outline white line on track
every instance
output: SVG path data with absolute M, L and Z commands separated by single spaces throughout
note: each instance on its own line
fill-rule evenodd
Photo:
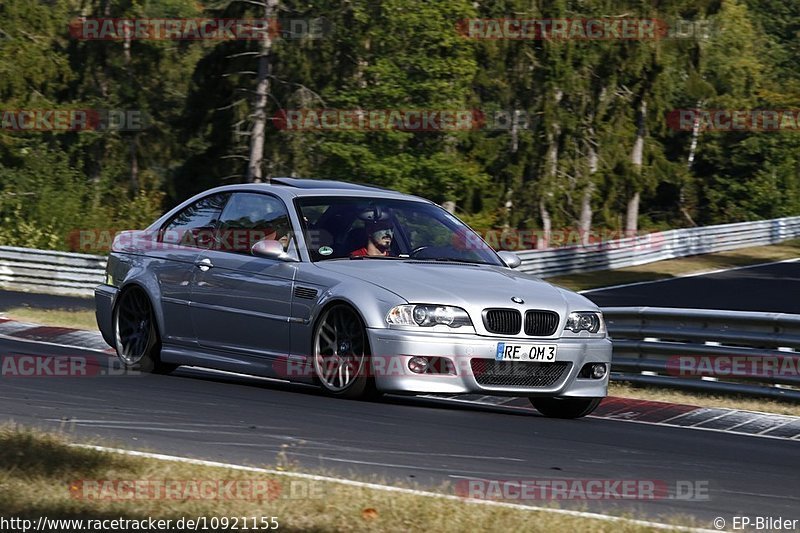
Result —
M 40 344 L 62 348 L 94 352 L 106 355 L 115 355 L 109 352 L 108 349 L 103 350 L 94 348 L 71 345 L 57 343 L 39 340 L 25 338 L 2 334 L 0 334 L 0 339 L 11 341 L 22 342 L 36 344 Z
M 81 444 L 72 444 L 71 446 L 98 451 L 151 459 L 184 463 L 202 466 L 222 468 L 304 479 L 382 491 L 435 498 L 474 504 L 528 511 L 543 512 L 557 514 L 579 518 L 584 518 L 612 522 L 627 523 L 657 529 L 677 531 L 687 531 L 701 533 L 710 533 L 714 530 L 678 526 L 656 522 L 626 518 L 617 516 L 597 513 L 540 507 L 488 500 L 465 498 L 459 496 L 391 486 L 332 477 L 260 468 L 160 454 Z
M 695 431 L 702 431 L 748 437 L 753 437 L 787 441 L 792 439 L 785 437 L 761 434 L 748 433 L 735 431 L 729 431 L 724 429 L 690 426 L 683 426 L 675 424 L 665 424 L 657 422 L 652 422 L 637 420 L 618 420 L 621 422 L 656 426 L 666 428 L 689 429 Z M 592 416 L 590 415 L 586 418 L 592 418 L 615 421 L 612 419 Z M 800 438 L 800 435 L 798 435 L 792 438 Z
M 92 424 L 136 425 L 141 425 L 143 421 L 127 420 L 114 420 L 92 419 L 68 418 L 70 419 L 56 418 L 45 419 L 50 422 L 67 422 L 85 425 Z M 147 421 L 147 425 L 163 425 L 173 427 L 177 425 L 184 426 L 210 428 L 248 428 L 248 424 L 211 424 L 213 423 L 155 422 Z M 293 429 L 289 427 L 267 426 L 258 426 L 259 429 Z
M 525 462 L 525 459 L 499 456 L 488 456 L 423 452 L 404 451 L 400 450 L 370 449 L 350 446 L 340 446 L 303 438 L 291 437 L 291 439 L 305 444 L 303 450 L 322 450 L 336 452 L 356 452 L 366 454 L 382 454 L 412 456 L 433 457 L 460 458 L 481 460 L 488 459 L 515 462 Z M 225 446 L 258 448 L 263 447 L 275 447 L 272 445 L 257 443 L 237 443 L 222 441 L 204 443 L 210 446 Z
M 790 419 L 786 421 L 775 426 L 768 427 L 766 428 L 762 431 L 758 433 L 760 435 L 771 431 L 775 429 L 781 428 L 794 422 L 796 421 Z
M 672 277 L 653 280 L 629 283 L 596 288 L 578 291 L 579 294 L 584 294 L 630 287 L 648 284 L 651 284 L 687 278 L 710 275 L 746 269 L 756 268 L 785 263 L 791 263 L 800 261 L 800 258 L 793 258 L 784 260 L 758 264 L 727 268 L 677 275 Z
M 700 424 L 705 424 L 709 422 L 713 421 L 729 416 L 733 415 L 736 411 L 731 411 L 729 412 L 723 412 L 722 414 L 706 419 L 701 420 L 695 423 L 682 427 L 687 427 L 695 429 L 702 427 Z M 725 428 L 726 430 L 732 428 Z
M 655 422 L 623 418 L 617 418 L 606 416 L 590 415 L 585 418 L 591 419 L 612 421 L 616 422 L 640 424 L 665 428 L 682 429 L 720 433 L 740 436 L 764 438 L 787 441 L 788 440 L 800 440 L 800 434 L 793 437 L 787 437 L 768 435 L 757 433 L 748 433 L 715 428 L 701 427 L 693 425 L 683 425 L 668 423 L 665 421 Z M 460 400 L 448 398 L 436 398 L 442 401 L 494 407 L 530 413 L 534 410 L 527 408 L 507 405 L 481 404 L 477 404 L 473 401 Z M 690 413 L 683 413 L 669 419 L 670 420 L 676 419 Z M 698 411 L 702 409 L 708 410 L 716 408 L 698 408 Z M 721 415 L 713 419 L 720 418 L 725 415 Z M 780 416 L 791 416 L 789 415 L 777 415 Z M 797 420 L 791 420 L 792 423 Z M 706 422 L 710 419 L 701 422 Z

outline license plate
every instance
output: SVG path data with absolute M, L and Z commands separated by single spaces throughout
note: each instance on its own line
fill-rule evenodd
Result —
M 524 361 L 547 362 L 555 362 L 557 353 L 557 345 L 547 344 L 523 344 L 505 343 L 501 342 L 497 344 L 496 361 Z

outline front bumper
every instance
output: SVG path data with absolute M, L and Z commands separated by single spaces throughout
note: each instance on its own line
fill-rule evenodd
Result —
M 373 374 L 378 389 L 385 392 L 450 394 L 475 393 L 503 396 L 521 396 L 604 397 L 607 393 L 612 347 L 609 338 L 528 339 L 478 336 L 473 334 L 421 333 L 405 330 L 381 329 L 367 329 L 373 356 Z M 534 387 L 480 384 L 471 368 L 470 359 L 484 359 L 494 361 L 498 342 L 536 344 L 558 344 L 556 362 L 570 362 L 572 367 L 550 386 Z M 455 374 L 414 374 L 408 367 L 408 360 L 415 356 L 435 356 L 450 359 L 455 367 Z M 586 363 L 607 363 L 607 371 L 603 379 L 590 379 L 577 376 Z

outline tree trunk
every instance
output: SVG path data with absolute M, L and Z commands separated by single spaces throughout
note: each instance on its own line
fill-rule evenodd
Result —
M 549 134 L 549 145 L 546 157 L 546 177 L 542 188 L 539 205 L 540 215 L 542 222 L 542 230 L 541 239 L 537 239 L 537 249 L 549 248 L 552 236 L 552 220 L 547 205 L 546 199 L 549 194 L 548 188 L 557 175 L 558 161 L 558 134 Z M 558 131 L 559 127 L 555 125 L 554 130 Z
M 590 237 L 593 213 L 591 205 L 591 201 L 594 191 L 594 184 L 590 182 L 584 190 L 581 200 L 581 207 L 579 221 L 579 233 L 582 246 L 588 246 L 590 241 Z
M 127 29 L 124 31 L 123 54 L 125 60 L 126 66 L 130 64 L 131 58 L 131 51 L 132 29 Z
M 130 165 L 130 182 L 132 191 L 135 196 L 139 191 L 139 171 L 136 141 L 136 135 L 133 135 L 129 141 L 130 157 L 131 158 Z
M 513 187 L 509 187 L 506 191 L 505 195 L 505 199 L 504 206 L 502 213 L 502 226 L 504 230 L 510 229 L 511 225 L 512 212 L 514 205 L 513 198 L 514 192 Z
M 549 248 L 552 237 L 552 220 L 547 205 L 546 198 L 552 195 L 551 188 L 557 178 L 558 167 L 560 128 L 560 124 L 555 120 L 547 136 L 548 142 L 548 149 L 546 154 L 545 169 L 545 178 L 541 187 L 539 207 L 542 224 L 542 232 L 541 239 L 537 240 L 537 249 Z M 560 89 L 556 89 L 553 95 L 556 107 L 560 102 L 564 94 Z
M 130 157 L 130 187 L 133 194 L 137 196 L 139 189 L 139 170 L 137 152 L 137 135 L 132 133 L 128 141 Z M 123 54 L 126 70 L 129 77 L 131 77 L 130 67 L 132 58 L 131 53 L 132 30 L 126 30 L 124 33 Z
M 536 246 L 537 249 L 544 249 L 549 247 L 552 231 L 552 223 L 550 214 L 546 206 L 546 203 L 542 197 L 539 204 L 540 214 L 542 221 L 542 239 L 537 239 Z
M 595 187 L 593 180 L 598 167 L 598 154 L 594 144 L 594 131 L 589 129 L 590 137 L 588 144 L 588 153 L 587 157 L 589 178 L 581 199 L 581 207 L 578 227 L 582 245 L 587 247 L 590 241 L 590 236 L 593 214 L 591 202 Z
M 513 197 L 513 186 L 511 186 L 506 189 L 503 213 L 503 221 L 502 226 L 504 231 L 510 229 L 512 211 L 514 206 Z M 516 154 L 519 149 L 519 125 L 515 115 L 511 125 L 511 135 L 510 154 Z
M 518 118 L 515 111 L 511 118 L 512 122 L 511 127 L 511 145 L 510 147 L 512 155 L 518 152 L 519 146 L 519 131 Z
M 692 132 L 690 148 L 689 154 L 687 158 L 687 170 L 691 170 L 695 158 L 698 141 L 699 137 L 700 121 L 700 116 L 698 111 L 695 115 L 692 128 Z M 697 102 L 697 110 L 699 111 L 702 102 Z
M 628 201 L 627 207 L 625 231 L 627 235 L 631 236 L 635 235 L 638 230 L 638 221 L 640 198 L 640 178 L 642 173 L 644 141 L 646 132 L 645 125 L 647 106 L 646 100 L 642 99 L 637 115 L 637 131 L 636 138 L 631 155 L 631 161 L 635 176 L 633 181 L 632 194 Z
M 689 154 L 687 158 L 687 170 L 690 177 L 691 171 L 696 156 L 696 152 L 699 140 L 700 122 L 700 115 L 698 111 L 694 116 Z M 686 185 L 682 184 L 679 191 L 679 207 L 680 211 L 691 226 L 697 226 L 686 206 Z M 696 109 L 699 111 L 702 105 L 702 101 L 698 101 Z
M 260 53 L 258 57 L 258 70 L 254 106 L 252 115 L 253 121 L 250 138 L 250 145 L 248 166 L 246 178 L 248 182 L 264 182 L 262 169 L 267 117 L 267 107 L 270 90 L 271 60 L 272 37 L 270 33 L 273 27 L 272 23 L 279 4 L 279 0 L 264 0 L 264 17 L 267 21 L 268 27 L 264 32 L 260 40 Z
M 640 199 L 640 194 L 637 190 L 629 199 L 627 204 L 626 219 L 626 236 L 635 236 L 638 229 L 638 218 Z

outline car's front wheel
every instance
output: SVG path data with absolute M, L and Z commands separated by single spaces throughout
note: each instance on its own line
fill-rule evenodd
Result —
M 530 400 L 534 408 L 547 417 L 571 419 L 587 416 L 595 410 L 602 400 L 602 398 L 570 398 L 548 397 L 531 397 Z
M 115 308 L 113 317 L 114 325 L 115 347 L 119 358 L 126 368 L 153 373 L 168 373 L 175 369 L 177 365 L 162 363 L 160 359 L 160 352 L 161 344 L 151 303 L 144 291 L 137 288 L 130 288 L 121 294 Z
M 370 353 L 365 327 L 360 317 L 352 307 L 344 304 L 336 304 L 324 310 L 315 328 L 313 350 L 315 374 L 320 384 L 327 393 L 335 396 L 347 398 L 358 398 L 375 393 L 374 382 L 369 375 Z

